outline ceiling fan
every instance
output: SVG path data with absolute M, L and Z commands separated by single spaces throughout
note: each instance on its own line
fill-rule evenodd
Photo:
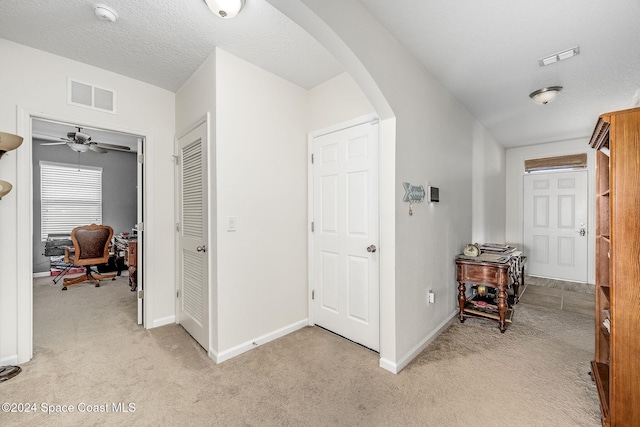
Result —
M 99 143 L 91 140 L 91 136 L 89 134 L 82 132 L 82 128 L 76 126 L 77 132 L 67 132 L 67 138 L 62 138 L 54 139 L 55 142 L 41 143 L 41 145 L 61 145 L 66 144 L 73 150 L 77 152 L 86 152 L 89 150 L 99 153 L 107 153 L 108 148 L 117 150 L 130 151 L 130 147 L 122 145 L 103 143 Z

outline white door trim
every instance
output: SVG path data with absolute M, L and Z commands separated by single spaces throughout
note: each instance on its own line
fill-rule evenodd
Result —
M 109 130 L 137 135 L 149 142 L 150 132 L 89 121 L 60 116 L 17 106 L 17 133 L 24 137 L 24 142 L 16 153 L 17 162 L 16 181 L 20 184 L 15 186 L 17 200 L 16 205 L 17 216 L 16 231 L 17 241 L 16 245 L 17 263 L 16 267 L 17 299 L 17 348 L 16 363 L 26 363 L 33 357 L 33 244 L 31 238 L 21 238 L 21 236 L 31 236 L 33 224 L 33 206 L 32 199 L 33 195 L 32 138 L 32 119 L 36 118 L 68 123 L 77 123 L 87 127 Z M 150 294 L 154 293 L 152 288 L 145 291 L 147 294 L 143 301 L 145 318 L 144 325 L 152 324 L 148 317 L 152 310 Z M 146 172 L 148 168 L 144 168 L 143 183 L 147 180 Z M 146 220 L 146 211 L 143 211 L 144 222 Z M 142 210 L 142 205 L 137 207 Z
M 313 275 L 314 269 L 313 257 L 314 239 L 314 233 L 312 232 L 311 225 L 314 219 L 314 173 L 312 161 L 313 145 L 314 138 L 364 124 L 376 122 L 379 120 L 377 114 L 372 113 L 318 130 L 308 133 L 308 230 L 308 314 L 309 312 L 308 321 L 309 325 L 315 325 L 312 295 L 314 287 L 314 279 Z M 380 261 L 379 265 L 382 265 L 382 253 L 380 253 Z M 378 205 L 378 216 L 381 208 Z M 380 196 L 377 201 L 380 203 Z

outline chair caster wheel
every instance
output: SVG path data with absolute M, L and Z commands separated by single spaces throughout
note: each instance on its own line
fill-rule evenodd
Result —
M 112 281 L 116 281 L 116 280 L 115 276 L 113 279 L 112 277 Z
M 96 287 L 100 287 L 100 284 L 99 283 L 94 286 Z
M 67 288 L 65 285 L 63 288 L 62 286 L 62 291 L 68 290 L 67 289 Z

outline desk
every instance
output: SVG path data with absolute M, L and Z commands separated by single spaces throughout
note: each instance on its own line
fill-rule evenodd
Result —
M 132 292 L 133 291 L 137 290 L 137 238 L 133 237 L 124 237 L 119 235 L 115 237 L 116 254 L 118 258 L 124 259 L 124 264 L 128 267 L 129 277 L 129 284 Z
M 514 304 L 517 304 L 519 295 L 519 287 L 524 284 L 524 266 L 526 259 L 521 252 L 513 252 L 512 254 L 503 256 L 498 255 L 484 254 L 473 258 L 460 255 L 456 257 L 458 291 L 459 313 L 459 319 L 462 324 L 466 317 L 475 316 L 464 309 L 467 302 L 466 295 L 466 284 L 487 286 L 497 290 L 498 325 L 502 334 L 506 329 L 508 302 L 507 290 L 512 287 L 514 291 Z

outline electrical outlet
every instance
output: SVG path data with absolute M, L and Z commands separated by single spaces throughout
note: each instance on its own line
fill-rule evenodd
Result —
M 431 304 L 435 303 L 435 295 L 433 291 L 429 291 L 428 294 L 428 302 Z

